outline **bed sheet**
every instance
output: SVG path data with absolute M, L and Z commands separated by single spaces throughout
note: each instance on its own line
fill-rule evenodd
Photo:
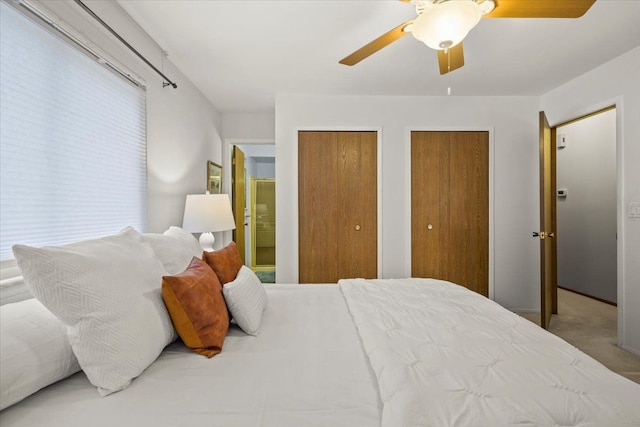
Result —
M 210 359 L 191 352 L 179 341 L 168 346 L 158 359 L 123 391 L 101 398 L 82 372 L 46 388 L 0 413 L 0 424 L 4 427 L 27 426 L 95 426 L 169 426 L 174 427 L 199 425 L 228 427 L 347 426 L 376 426 L 380 424 L 381 408 L 375 377 L 370 368 L 343 297 L 337 285 L 267 285 L 268 300 L 259 337 L 245 335 L 236 325 L 232 325 L 220 354 Z

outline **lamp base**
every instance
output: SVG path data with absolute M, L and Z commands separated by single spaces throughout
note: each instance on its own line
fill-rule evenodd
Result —
M 215 250 L 213 248 L 214 241 L 215 243 L 215 238 L 211 232 L 200 233 L 199 242 L 203 250 L 210 252 Z

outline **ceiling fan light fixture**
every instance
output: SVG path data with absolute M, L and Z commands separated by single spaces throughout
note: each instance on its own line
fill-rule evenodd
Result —
M 478 23 L 483 14 L 482 7 L 473 0 L 450 0 L 440 3 L 435 3 L 429 7 L 425 7 L 424 11 L 415 19 L 412 30 L 412 35 L 433 49 L 437 50 L 448 49 L 458 44 L 464 39 L 471 29 L 475 27 Z
M 485 0 L 483 1 L 479 1 L 478 3 L 480 6 L 483 15 L 492 12 L 495 8 L 495 1 L 493 0 Z

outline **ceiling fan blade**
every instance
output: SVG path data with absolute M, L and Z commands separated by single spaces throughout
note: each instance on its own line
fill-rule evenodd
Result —
M 437 50 L 438 57 L 438 61 L 441 75 L 448 73 L 456 69 L 460 68 L 464 65 L 463 46 L 462 42 L 457 45 L 449 49 L 447 53 L 443 50 Z
M 397 40 L 409 33 L 402 30 L 408 25 L 413 23 L 413 21 L 407 21 L 369 43 L 338 62 L 341 64 L 352 66 Z
M 483 16 L 485 18 L 577 18 L 583 16 L 595 2 L 597 0 L 537 0 L 533 1 L 513 0 L 496 0 L 496 6 L 493 11 Z

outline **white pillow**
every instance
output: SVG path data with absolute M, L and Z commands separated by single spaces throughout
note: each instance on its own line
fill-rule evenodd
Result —
M 246 266 L 242 266 L 236 277 L 236 279 L 223 285 L 223 292 L 227 306 L 233 318 L 243 331 L 250 335 L 257 336 L 258 334 L 263 312 L 267 304 L 267 295 L 263 285 L 253 271 Z
M 166 345 L 177 337 L 162 299 L 161 292 L 162 277 L 166 272 L 152 249 L 135 230 L 129 227 L 112 236 L 70 244 L 65 246 L 36 248 L 14 244 L 13 251 L 28 288 L 48 309 L 68 326 L 68 334 L 73 350 L 88 378 L 102 396 L 124 389 L 156 359 Z
M 32 298 L 21 302 L 6 304 L 0 307 L 0 410 L 10 406 L 48 385 L 65 378 L 79 371 L 80 367 L 71 347 L 67 334 L 67 327 L 49 311 L 36 299 Z
M 172 226 L 162 234 L 150 233 L 146 233 L 142 235 L 144 240 L 149 243 L 167 271 L 168 275 L 176 275 L 184 271 L 189 265 L 193 257 L 202 258 L 203 250 L 198 241 L 191 233 L 179 227 Z

